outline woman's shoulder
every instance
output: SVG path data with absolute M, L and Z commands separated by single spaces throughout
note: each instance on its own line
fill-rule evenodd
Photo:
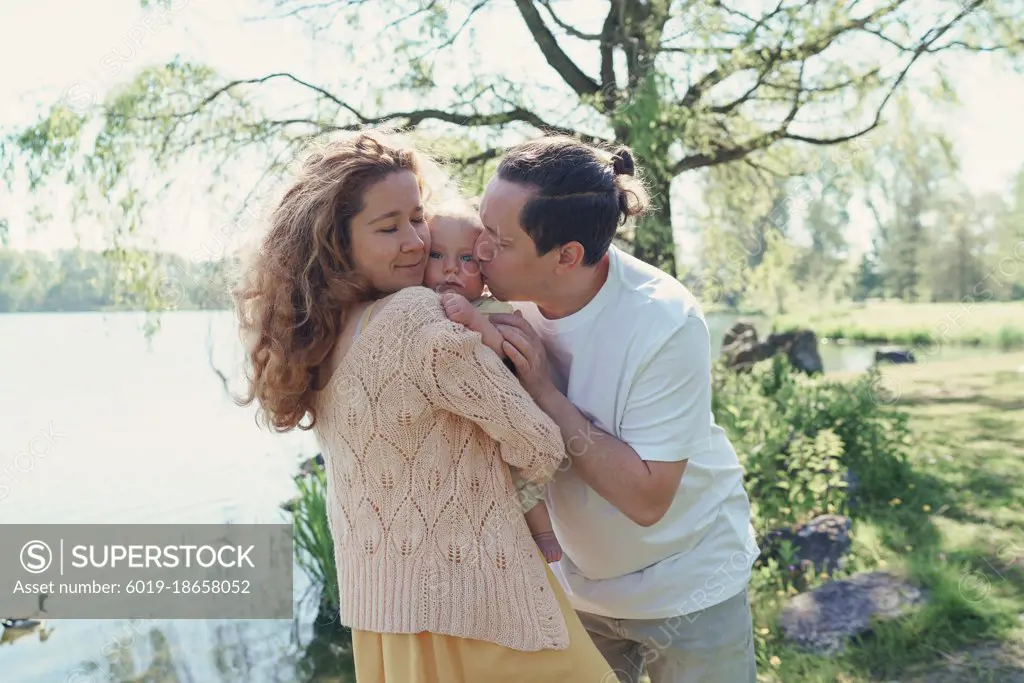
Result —
M 404 288 L 384 297 L 396 301 L 407 301 L 411 302 L 418 301 L 440 301 L 440 295 L 432 289 L 422 285 L 417 285 Z
M 436 322 L 447 320 L 438 294 L 429 288 L 422 286 L 415 286 L 402 289 L 378 300 L 376 305 L 377 313 L 373 316 L 386 318 L 386 326 L 391 327 L 398 325 L 406 332 L 410 333 Z
M 399 315 L 403 317 L 409 317 L 410 313 L 419 313 L 427 317 L 434 317 L 439 313 L 443 316 L 443 309 L 440 303 L 440 297 L 436 292 L 424 286 L 410 286 L 382 298 L 378 304 L 382 313 L 386 310 L 390 311 L 392 315 Z M 421 316 L 412 316 L 416 319 Z

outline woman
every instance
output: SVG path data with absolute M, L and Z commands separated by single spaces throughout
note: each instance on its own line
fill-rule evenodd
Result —
M 248 354 L 252 369 L 247 403 L 257 399 L 262 413 L 274 429 L 313 428 L 324 454 L 329 486 L 329 513 L 338 570 L 341 622 L 352 627 L 357 679 L 361 682 L 545 681 L 596 683 L 615 680 L 536 548 L 519 507 L 507 463 L 538 483 L 549 480 L 565 452 L 557 427 L 533 402 L 496 355 L 481 344 L 479 336 L 448 320 L 437 294 L 421 286 L 429 251 L 425 204 L 430 198 L 424 176 L 432 164 L 413 149 L 368 131 L 311 156 L 274 213 L 271 228 L 258 253 L 247 263 L 236 296 L 242 327 L 254 341 Z

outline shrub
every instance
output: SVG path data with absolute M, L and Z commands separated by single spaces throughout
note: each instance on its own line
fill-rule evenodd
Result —
M 821 376 L 809 377 L 793 368 L 785 356 L 776 356 L 769 362 L 757 365 L 748 373 L 737 374 L 722 365 L 716 366 L 713 405 L 716 420 L 728 433 L 745 468 L 755 525 L 763 530 L 799 523 L 821 513 L 851 513 L 849 481 L 856 481 L 855 501 L 866 505 L 886 501 L 903 492 L 911 477 L 907 456 L 910 440 L 906 414 L 890 406 L 891 398 L 874 368 L 851 384 Z

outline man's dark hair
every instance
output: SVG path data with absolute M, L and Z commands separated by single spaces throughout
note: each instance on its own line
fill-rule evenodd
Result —
M 574 240 L 584 246 L 584 265 L 594 265 L 606 254 L 619 227 L 630 217 L 643 214 L 649 208 L 649 196 L 640 179 L 636 177 L 632 152 L 626 147 L 620 147 L 611 153 L 591 146 L 570 137 L 548 136 L 516 145 L 509 149 L 498 166 L 497 175 L 502 180 L 536 188 L 536 193 L 526 203 L 520 216 L 520 223 L 533 240 L 540 255 Z

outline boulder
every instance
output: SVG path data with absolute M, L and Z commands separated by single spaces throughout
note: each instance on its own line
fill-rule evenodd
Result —
M 813 331 L 804 329 L 805 330 L 795 330 L 783 333 L 770 335 L 766 343 L 778 352 L 785 353 L 792 365 L 808 374 L 816 374 L 824 372 L 823 363 L 818 348 L 817 337 Z
M 788 528 L 775 530 L 767 534 L 763 542 L 762 558 L 766 560 L 772 558 L 782 562 L 789 562 L 793 566 L 788 570 L 798 577 L 802 577 L 805 569 L 812 568 L 816 574 L 826 573 L 831 576 L 834 571 L 839 568 L 851 545 L 850 533 L 853 521 L 848 517 L 828 514 L 818 516 L 803 524 Z M 792 554 L 792 558 L 785 558 L 782 554 L 783 544 L 788 541 Z
M 849 638 L 867 635 L 875 622 L 894 619 L 923 604 L 927 596 L 920 589 L 887 572 L 858 573 L 847 579 L 829 582 L 812 591 L 795 596 L 780 612 L 779 624 L 784 635 L 787 639 L 814 652 L 830 655 L 841 651 Z
M 742 345 L 747 345 L 751 343 L 756 344 L 758 340 L 758 336 L 755 327 L 751 324 L 740 321 L 734 324 L 725 334 L 723 338 L 723 348 L 733 347 L 738 343 Z
M 729 367 L 739 371 L 747 370 L 755 363 L 772 357 L 778 353 L 785 353 L 792 365 L 808 374 L 815 374 L 823 371 L 823 365 L 818 349 L 817 336 L 811 330 L 797 330 L 769 335 L 765 342 L 760 342 L 754 325 L 739 320 L 723 336 L 722 353 Z
M 888 362 L 896 364 L 916 363 L 916 359 L 912 351 L 905 349 L 898 349 L 894 350 L 875 350 L 875 362 Z
M 324 460 L 322 454 L 317 454 L 316 456 L 307 459 L 301 463 L 299 468 L 301 477 L 310 474 L 324 467 Z

